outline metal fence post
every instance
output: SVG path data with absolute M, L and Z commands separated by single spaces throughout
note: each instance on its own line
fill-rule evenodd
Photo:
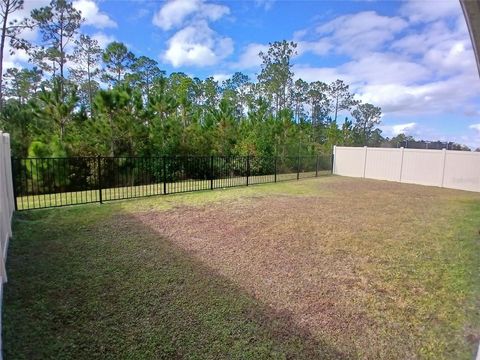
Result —
M 247 155 L 247 171 L 246 182 L 246 186 L 249 186 L 249 182 L 250 170 L 250 157 L 251 156 Z
M 299 180 L 300 164 L 300 157 L 298 154 L 297 163 L 297 180 Z
M 335 173 L 334 172 L 334 166 L 335 156 L 333 153 L 331 156 L 331 174 Z
M 97 162 L 98 180 L 98 185 L 99 201 L 101 205 L 103 203 L 102 196 L 102 190 L 101 171 L 101 157 L 99 154 L 97 157 Z
M 166 156 L 163 156 L 162 160 L 163 162 L 163 194 L 166 195 L 167 193 L 167 186 L 166 181 L 167 183 L 166 165 Z
M 210 189 L 213 190 L 214 186 L 214 156 L 212 155 L 210 159 Z
M 275 156 L 274 165 L 274 182 L 277 182 L 277 156 Z
M 333 150 L 331 158 L 331 174 L 335 174 L 335 161 L 336 149 L 336 145 L 334 145 L 333 148 Z
M 12 175 L 12 183 L 13 191 L 14 203 L 14 207 L 15 211 L 18 211 L 17 195 L 16 182 L 16 171 L 15 160 L 13 156 L 11 157 Z
M 317 153 L 316 160 L 316 169 L 315 167 L 316 171 L 315 169 L 316 175 L 314 176 L 318 177 L 318 168 L 319 156 Z

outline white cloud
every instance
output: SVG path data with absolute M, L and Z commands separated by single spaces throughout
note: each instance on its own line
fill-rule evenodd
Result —
M 297 45 L 297 56 L 300 56 L 308 52 L 318 55 L 322 56 L 327 54 L 333 49 L 334 45 L 333 43 L 325 39 L 322 39 L 318 41 L 296 41 Z
M 453 16 L 457 16 L 462 13 L 459 1 L 455 0 L 446 0 L 426 1 L 410 0 L 405 3 L 401 9 L 401 14 L 409 18 L 410 21 L 415 22 L 431 22 L 443 18 Z
M 7 43 L 5 47 L 7 49 L 6 50 L 4 54 L 3 65 L 3 70 L 6 71 L 7 69 L 14 68 L 21 68 L 22 66 L 23 65 L 27 63 L 29 59 L 29 55 L 23 50 L 16 50 L 12 55 L 10 52 L 10 47 Z
M 451 30 L 445 21 L 437 21 L 420 28 L 422 31 L 411 31 L 406 35 L 394 41 L 391 45 L 392 48 L 410 54 L 422 54 L 425 50 L 443 42 L 458 39 L 457 34 Z M 465 37 L 466 31 L 461 35 L 461 39 Z
M 218 73 L 219 74 L 215 74 L 212 76 L 214 80 L 220 83 L 230 78 L 231 78 L 232 74 Z
M 400 134 L 403 134 L 408 136 L 412 136 L 416 138 L 431 139 L 440 139 L 441 135 L 438 133 L 427 127 L 425 127 L 420 124 L 416 122 L 409 122 L 405 123 L 401 123 L 390 125 L 381 125 L 378 127 L 382 130 L 382 134 L 387 137 L 394 137 Z
M 150 9 L 144 8 L 139 8 L 129 19 L 132 21 L 138 21 L 150 15 L 151 12 Z
M 480 123 L 476 124 L 473 124 L 468 127 L 471 129 L 473 129 L 479 132 L 480 134 Z
M 340 16 L 328 22 L 317 27 L 316 32 L 321 36 L 320 41 L 329 41 L 337 52 L 357 57 L 362 56 L 369 51 L 377 50 L 390 41 L 394 39 L 395 35 L 405 29 L 409 25 L 404 19 L 397 17 L 382 16 L 373 11 L 367 11 L 358 13 Z
M 218 20 L 224 16 L 230 14 L 230 10 L 227 6 L 215 4 L 208 4 L 204 2 L 201 2 L 201 5 L 199 11 L 200 15 L 211 21 L 215 21 Z
M 262 61 L 259 55 L 260 52 L 268 50 L 268 45 L 256 43 L 251 43 L 245 47 L 240 55 L 238 61 L 231 65 L 233 68 L 243 70 L 248 69 L 259 68 L 262 62 Z
M 293 41 L 298 42 L 302 41 L 309 33 L 309 29 L 302 29 L 300 30 L 294 31 L 293 35 L 292 37 Z
M 175 67 L 179 67 L 184 65 L 205 66 L 213 65 L 230 55 L 233 51 L 233 42 L 231 38 L 227 37 L 223 37 L 214 32 L 208 25 L 206 21 L 199 21 L 194 24 L 188 26 L 175 33 L 168 41 L 168 48 L 163 55 L 163 59 Z
M 34 1 L 24 1 L 22 10 L 16 11 L 16 12 L 9 16 L 9 20 L 17 20 L 19 21 L 29 16 L 32 10 L 47 6 L 50 4 L 50 0 L 36 0 Z
M 358 99 L 380 106 L 386 115 L 453 114 L 464 114 L 468 110 L 471 117 L 478 113 L 478 106 L 471 105 L 480 92 L 480 84 L 468 32 L 458 3 L 439 1 L 439 9 L 431 9 L 432 13 L 421 23 L 413 23 L 416 9 L 423 15 L 438 3 L 414 1 L 401 6 L 401 12 L 406 18 L 398 16 L 382 16 L 370 11 L 340 16 L 317 27 L 316 33 L 308 29 L 299 30 L 294 35 L 299 44 L 299 55 L 309 52 L 324 56 L 335 51 L 350 58 L 334 67 L 317 67 L 307 64 L 293 66 L 296 76 L 308 81 L 320 80 L 328 83 L 338 78 L 350 84 Z
M 165 30 L 169 30 L 175 26 L 181 25 L 187 16 L 197 11 L 198 7 L 198 1 L 181 0 L 167 2 L 154 16 L 153 19 L 153 24 Z
M 96 2 L 92 0 L 77 0 L 73 2 L 73 7 L 81 12 L 82 16 L 85 20 L 84 25 L 87 25 L 102 29 L 105 28 L 113 28 L 117 27 L 117 23 L 113 20 L 105 13 L 101 12 Z
M 5 44 L 3 66 L 4 71 L 10 68 L 14 68 L 15 67 L 20 68 L 27 65 L 30 56 L 23 50 L 15 50 L 11 48 L 8 39 Z M 20 21 L 29 16 L 31 11 L 35 8 L 45 7 L 44 6 L 49 6 L 50 0 L 40 0 L 36 1 L 27 1 L 23 3 L 23 8 L 10 15 L 9 20 L 12 21 Z M 38 36 L 38 29 L 24 29 L 20 32 L 19 37 L 32 42 L 36 40 Z
M 422 84 L 414 85 L 389 84 L 371 85 L 367 85 L 362 88 L 360 93 L 362 101 L 369 102 L 381 106 L 383 111 L 389 113 L 413 115 L 411 114 L 431 114 L 440 113 L 444 115 L 447 113 L 461 113 L 466 103 L 480 92 L 480 83 L 473 83 L 469 86 L 465 86 L 468 81 L 468 77 L 462 76 L 457 76 L 443 80 L 433 81 Z
M 416 83 L 428 80 L 432 73 L 425 67 L 396 54 L 390 53 L 381 53 L 377 52 L 366 55 L 360 59 L 352 61 L 340 66 L 341 72 L 351 75 L 355 82 L 372 85 L 375 84 L 395 84 L 399 85 Z
M 82 16 L 86 18 L 86 23 L 95 22 L 94 26 L 99 28 L 116 26 L 116 23 L 105 14 L 99 11 L 97 4 L 91 0 L 79 0 L 74 2 L 74 7 L 81 11 L 82 11 Z M 27 66 L 29 58 L 29 56 L 24 50 L 16 50 L 11 54 L 12 50 L 8 42 L 5 44 L 4 61 L 4 70 L 9 68 Z M 20 21 L 24 18 L 29 16 L 31 11 L 36 8 L 44 7 L 50 5 L 50 0 L 37 0 L 33 1 L 25 1 L 22 9 L 12 15 L 11 20 L 16 20 Z M 20 35 L 22 38 L 31 42 L 38 40 L 39 35 L 38 28 L 33 29 L 23 29 Z M 109 42 L 116 40 L 111 36 L 109 36 L 102 33 L 97 33 L 91 37 L 99 41 L 100 46 L 105 47 Z M 72 42 L 67 49 L 67 52 L 71 53 L 73 46 Z
M 377 62 L 371 62 L 372 67 L 385 81 L 374 81 L 368 78 L 368 70 L 357 66 L 357 75 L 368 80 L 361 90 L 363 99 L 381 105 L 385 111 L 401 114 L 442 113 L 464 113 L 466 109 L 472 109 L 470 103 L 480 92 L 480 84 L 469 37 L 463 26 L 456 25 L 451 27 L 446 20 L 437 20 L 421 27 L 421 33 L 411 33 L 394 41 L 391 47 L 395 52 L 390 60 L 391 64 L 386 67 Z M 409 64 L 399 65 L 402 59 L 410 59 Z
M 442 73 L 442 75 L 453 73 L 460 73 L 468 71 L 476 66 L 470 42 L 466 39 L 461 39 L 463 40 L 441 43 L 425 51 L 422 61 L 437 72 Z
M 107 45 L 117 40 L 116 39 L 114 36 L 105 34 L 106 33 L 101 32 L 97 32 L 91 36 L 91 38 L 97 41 L 99 46 L 103 49 L 105 49 Z
M 471 104 L 467 104 L 464 109 L 463 113 L 465 116 L 472 117 L 480 117 L 480 108 L 478 108 L 478 105 Z
M 327 83 L 331 83 L 337 79 L 341 79 L 347 83 L 352 83 L 353 79 L 350 75 L 339 72 L 341 70 L 333 67 L 329 68 L 312 67 L 307 65 L 294 65 L 293 69 L 296 78 L 300 78 L 308 82 L 321 81 Z
M 458 142 L 466 144 L 471 148 L 474 149 L 480 149 L 480 123 L 475 123 L 477 124 L 471 124 L 468 128 L 472 130 L 466 133 L 467 134 L 462 135 Z
M 457 23 L 453 25 L 444 20 L 440 20 L 420 26 L 418 30 L 394 41 L 392 44 L 391 49 L 409 56 L 415 57 L 419 63 L 436 72 L 438 75 L 443 76 L 467 72 L 471 72 L 475 67 L 475 61 L 468 32 L 465 26 L 465 21 L 462 16 L 462 26 Z
M 383 112 L 388 114 L 405 115 L 459 113 L 464 114 L 465 109 L 469 109 L 472 115 L 476 114 L 475 108 L 468 104 L 480 93 L 480 83 L 474 67 L 457 74 L 441 73 L 446 74 L 436 78 L 435 73 L 439 71 L 432 65 L 434 71 L 425 65 L 404 59 L 401 55 L 373 53 L 362 59 L 351 61 L 337 67 L 315 67 L 304 65 L 294 66 L 295 76 L 308 81 L 321 81 L 329 83 L 339 78 L 351 85 L 351 89 L 357 93 L 360 100 L 374 104 L 381 107 Z
M 391 127 L 393 135 L 405 134 L 409 134 L 411 131 L 412 130 L 416 128 L 417 124 L 414 122 L 409 122 L 411 123 L 400 124 L 394 125 Z
M 157 12 L 155 14 L 153 18 L 153 24 L 164 30 L 169 30 L 178 27 L 182 27 L 189 18 L 194 18 L 194 20 L 202 20 L 215 21 L 230 13 L 230 9 L 226 6 L 222 5 L 207 3 L 202 0 L 170 0 Z
M 227 57 L 233 52 L 233 41 L 230 37 L 222 36 L 211 29 L 208 22 L 218 20 L 224 16 L 229 14 L 230 10 L 227 6 L 208 3 L 203 0 L 170 0 L 163 5 L 153 18 L 153 24 L 164 30 L 179 29 L 167 42 L 168 47 L 161 56 L 164 61 L 169 63 L 175 68 L 186 65 L 195 66 L 210 66 L 215 64 Z
M 258 7 L 262 7 L 263 9 L 268 11 L 269 10 L 273 7 L 273 4 L 277 1 L 275 0 L 255 0 L 255 5 Z
M 464 135 L 459 137 L 455 137 L 455 136 L 448 139 L 453 139 L 454 142 L 466 145 L 472 150 L 470 151 L 480 151 L 480 135 L 476 134 L 475 136 Z

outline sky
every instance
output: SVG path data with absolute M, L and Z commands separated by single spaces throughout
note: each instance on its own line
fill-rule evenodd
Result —
M 145 55 L 157 60 L 161 69 L 167 72 L 179 71 L 202 78 L 212 76 L 220 82 L 239 70 L 254 79 L 260 70 L 259 52 L 266 49 L 269 42 L 287 40 L 298 43 L 297 54 L 292 60 L 295 77 L 308 81 L 332 82 L 338 78 L 348 83 L 358 99 L 381 107 L 383 114 L 381 127 L 384 136 L 393 136 L 402 133 L 427 140 L 453 141 L 468 145 L 473 148 L 480 147 L 480 79 L 464 17 L 458 0 L 376 1 L 320 1 L 254 0 L 244 1 L 174 0 L 168 1 L 128 0 L 74 0 L 74 6 L 81 11 L 85 21 L 81 31 L 94 37 L 104 47 L 111 41 L 123 41 L 136 56 Z M 6 66 L 25 66 L 28 57 L 21 52 L 6 57 Z M 25 0 L 25 8 L 19 17 L 34 8 L 48 5 L 48 0 Z M 31 40 L 38 38 L 38 34 L 34 31 L 24 34 Z

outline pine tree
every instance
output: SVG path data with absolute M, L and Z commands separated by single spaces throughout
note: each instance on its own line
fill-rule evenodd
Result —
M 102 52 L 97 40 L 93 39 L 87 35 L 82 34 L 75 42 L 75 46 L 73 54 L 73 58 L 75 59 L 75 66 L 70 69 L 71 78 L 79 85 L 79 96 L 82 103 L 87 105 L 91 116 L 93 111 L 93 100 L 94 94 L 99 88 L 99 83 L 96 81 L 100 73 L 99 63 Z
M 70 58 L 67 53 L 68 46 L 72 44 L 83 20 L 79 11 L 73 7 L 71 3 L 64 0 L 52 0 L 49 6 L 43 7 L 39 9 L 34 9 L 31 13 L 31 17 L 34 22 L 34 26 L 39 29 L 42 37 L 42 46 L 33 50 L 33 57 L 39 64 L 44 69 L 52 72 L 54 77 L 60 77 L 58 83 L 61 99 L 64 95 L 65 75 L 65 65 Z M 60 71 L 57 76 L 57 69 Z M 50 62 L 51 66 L 47 64 Z

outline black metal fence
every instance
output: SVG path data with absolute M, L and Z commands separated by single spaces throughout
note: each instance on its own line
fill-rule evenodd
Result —
M 332 158 L 328 155 L 313 156 L 282 157 L 222 156 L 174 156 L 152 157 L 81 157 L 59 158 L 12 158 L 12 167 L 16 210 L 22 210 L 44 208 L 124 199 L 156 195 L 231 187 L 290 180 L 331 174 Z

